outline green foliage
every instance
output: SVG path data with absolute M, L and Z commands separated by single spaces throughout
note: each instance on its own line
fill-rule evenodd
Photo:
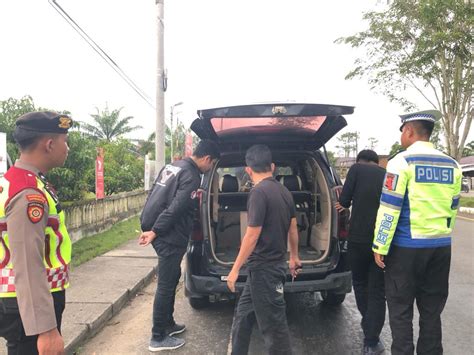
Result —
M 85 194 L 88 189 L 88 185 L 87 181 L 94 178 L 95 170 L 96 142 L 83 133 L 76 131 L 69 132 L 68 143 L 70 148 L 68 158 L 63 167 L 52 169 L 48 174 L 48 179 L 52 184 L 58 188 L 58 195 L 61 201 L 75 201 L 83 199 Z
M 389 155 L 391 156 L 401 151 L 402 149 L 403 151 L 403 148 L 399 142 L 395 142 L 391 147 L 391 149 Z
M 125 139 L 118 139 L 114 142 L 109 142 L 103 141 L 98 145 L 104 149 L 104 176 L 105 194 L 109 195 L 117 193 L 135 190 L 143 187 L 144 171 L 144 159 L 137 154 L 134 150 L 134 145 Z M 95 191 L 95 175 L 89 177 L 89 191 Z
M 131 127 L 129 124 L 133 117 L 132 115 L 124 118 L 120 118 L 120 113 L 122 108 L 109 111 L 107 106 L 101 113 L 97 107 L 97 114 L 91 114 L 94 120 L 94 124 L 89 124 L 82 122 L 81 125 L 82 130 L 94 138 L 110 142 L 113 140 L 118 138 L 127 133 L 129 133 L 141 127 L 137 126 Z
M 474 155 L 474 141 L 471 141 L 464 147 L 462 156 L 465 157 Z
M 472 197 L 461 196 L 460 201 L 460 205 L 461 207 L 465 207 L 474 208 L 474 198 Z
M 5 132 L 7 136 L 7 151 L 9 155 L 13 162 L 18 158 L 19 154 L 18 148 L 14 142 L 13 135 L 15 127 L 15 123 L 17 118 L 26 113 L 36 110 L 34 104 L 33 99 L 29 96 L 25 96 L 20 99 L 10 98 L 6 100 L 0 102 L 0 132 Z
M 327 151 L 327 155 L 329 162 L 330 166 L 334 167 L 336 166 L 337 158 L 335 155 L 335 153 L 331 151 Z
M 138 237 L 136 230 L 140 230 L 140 224 L 137 216 L 116 224 L 108 231 L 81 239 L 73 244 L 72 253 L 72 266 L 75 267 L 107 252 L 114 249 L 130 240 L 132 240 Z
M 409 110 L 415 109 L 415 105 L 409 100 L 410 88 L 415 90 L 433 107 L 440 110 L 443 114 L 442 123 L 448 154 L 459 158 L 470 128 L 473 116 L 472 98 L 473 92 L 473 73 L 472 50 L 474 17 L 472 11 L 472 2 L 463 0 L 393 0 L 385 10 L 380 12 L 369 12 L 363 15 L 368 24 L 368 29 L 348 37 L 336 41 L 365 49 L 365 56 L 357 59 L 353 70 L 347 75 L 346 79 L 366 77 L 372 89 L 380 91 L 391 100 L 399 103 Z

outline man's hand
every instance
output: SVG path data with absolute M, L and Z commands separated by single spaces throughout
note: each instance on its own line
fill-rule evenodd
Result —
M 336 202 L 335 205 L 336 210 L 339 212 L 343 212 L 345 210 L 345 206 L 344 208 L 339 202 Z
M 236 292 L 235 289 L 235 285 L 238 278 L 239 272 L 232 269 L 228 276 L 227 277 L 227 285 L 231 292 Z
M 384 255 L 378 254 L 374 252 L 374 258 L 376 263 L 380 268 L 384 269 L 385 267 L 384 259 Z
M 302 264 L 299 258 L 290 258 L 289 263 L 289 268 L 293 279 L 297 277 L 297 276 L 301 270 Z
M 142 246 L 146 246 L 150 244 L 156 237 L 157 236 L 154 231 L 145 231 L 147 232 L 142 232 L 138 240 L 138 244 Z
M 56 327 L 53 329 L 43 333 L 39 334 L 37 341 L 37 347 L 39 355 L 60 355 L 65 354 L 64 346 L 64 342 L 62 337 Z

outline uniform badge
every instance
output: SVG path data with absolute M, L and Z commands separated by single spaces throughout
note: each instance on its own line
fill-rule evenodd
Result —
M 47 202 L 44 196 L 40 194 L 30 194 L 25 196 L 29 202 L 37 202 L 41 204 L 45 204 Z
M 30 202 L 27 207 L 27 214 L 30 221 L 35 224 L 39 222 L 42 218 L 44 214 L 44 205 L 40 203 L 36 202 Z
M 398 179 L 399 176 L 396 174 L 390 173 L 386 173 L 384 184 L 384 188 L 390 191 L 392 191 L 396 190 Z
M 71 126 L 71 119 L 67 117 L 59 117 L 59 122 L 58 127 L 64 129 L 69 129 Z

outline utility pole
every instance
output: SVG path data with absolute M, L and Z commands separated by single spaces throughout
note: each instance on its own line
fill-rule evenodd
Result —
M 165 94 L 167 83 L 166 74 L 164 68 L 164 0 L 155 0 L 157 7 L 157 77 L 156 100 L 156 128 L 155 135 L 156 133 L 155 142 L 155 178 L 161 169 L 165 164 L 165 112 L 164 108 L 165 102 Z

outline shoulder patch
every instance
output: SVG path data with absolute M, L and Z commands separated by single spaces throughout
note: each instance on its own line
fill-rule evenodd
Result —
M 46 199 L 43 195 L 39 194 L 30 194 L 26 195 L 26 197 L 29 202 L 37 202 L 43 204 L 47 203 Z
M 43 218 L 44 212 L 44 206 L 42 203 L 36 202 L 29 202 L 27 206 L 27 215 L 30 221 L 35 224 L 39 222 Z
M 392 191 L 396 190 L 398 179 L 399 176 L 396 174 L 390 173 L 386 173 L 385 178 L 385 180 L 383 186 L 386 189 L 390 191 Z

